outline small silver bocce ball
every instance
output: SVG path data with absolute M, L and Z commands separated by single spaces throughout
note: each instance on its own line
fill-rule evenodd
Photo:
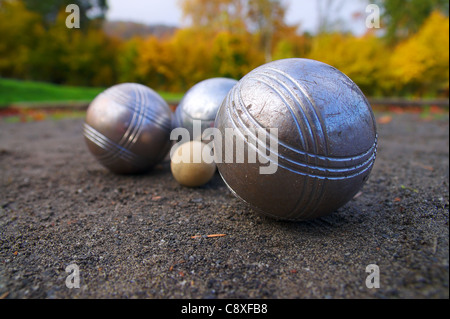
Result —
M 215 139 L 215 149 L 221 147 L 222 158 L 217 163 L 219 171 L 230 190 L 260 213 L 280 220 L 308 220 L 328 215 L 351 200 L 368 178 L 375 161 L 377 146 L 377 133 L 376 124 L 370 104 L 355 83 L 334 67 L 317 61 L 305 59 L 287 59 L 269 63 L 254 70 L 245 76 L 229 93 L 218 112 L 215 124 L 222 134 L 221 145 Z M 233 129 L 237 147 L 239 138 L 243 144 L 246 154 L 250 150 L 256 150 L 257 139 L 248 138 L 257 128 L 270 129 L 278 129 L 278 139 L 277 148 L 265 140 L 263 152 L 258 150 L 257 160 L 252 163 L 246 159 L 241 164 L 225 159 L 226 128 Z M 274 174 L 261 174 L 260 169 L 264 157 L 277 165 Z
M 112 87 L 99 94 L 88 107 L 84 129 L 84 136 L 88 147 L 90 151 L 104 167 L 117 174 L 132 174 L 143 173 L 149 170 L 166 156 L 171 144 L 170 138 L 172 113 L 166 102 L 153 90 L 143 85 L 134 83 L 124 83 Z
M 199 139 L 206 128 L 214 127 L 214 122 L 219 108 L 230 90 L 237 82 L 236 80 L 227 78 L 211 78 L 198 83 L 188 90 L 178 106 L 172 120 L 172 128 L 184 128 L 189 131 L 191 140 Z M 201 120 L 201 130 L 198 132 L 194 132 L 193 127 L 193 120 Z

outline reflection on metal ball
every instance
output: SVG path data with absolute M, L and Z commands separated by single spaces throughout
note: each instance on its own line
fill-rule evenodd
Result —
M 172 113 L 166 102 L 153 90 L 143 85 L 132 83 L 126 83 L 114 86 L 101 93 L 93 100 L 88 109 L 84 126 L 84 135 L 88 148 L 101 164 L 113 172 L 120 174 L 130 174 L 143 173 L 149 170 L 166 156 L 171 144 L 170 138 Z
M 236 80 L 227 78 L 212 78 L 198 83 L 191 88 L 185 95 L 176 110 L 172 122 L 172 128 L 185 128 L 189 131 L 191 139 L 192 140 L 201 138 L 201 135 L 206 128 L 214 127 L 214 122 L 219 108 L 227 94 L 237 82 Z M 201 129 L 195 137 L 194 135 L 193 125 L 194 120 L 201 120 Z
M 245 76 L 229 93 L 218 113 L 215 125 L 225 137 L 225 128 L 233 128 L 237 137 L 243 142 L 247 152 L 257 147 L 246 136 L 258 128 L 278 128 L 278 150 L 264 149 L 264 152 L 257 151 L 259 156 L 276 152 L 277 171 L 273 174 L 261 175 L 259 169 L 262 162 L 226 163 L 223 158 L 217 163 L 219 171 L 225 182 L 232 192 L 262 214 L 284 220 L 307 220 L 328 215 L 351 200 L 368 178 L 375 161 L 377 146 L 377 136 L 376 123 L 370 104 L 355 83 L 334 67 L 317 61 L 304 59 L 287 59 L 269 63 L 254 70 Z M 222 148 L 222 157 L 225 157 L 224 140 L 220 145 L 214 144 Z

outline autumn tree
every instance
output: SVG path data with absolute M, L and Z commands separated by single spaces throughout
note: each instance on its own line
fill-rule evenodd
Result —
M 117 63 L 118 81 L 123 83 L 124 82 L 141 82 L 140 72 L 137 72 L 139 69 L 139 63 L 138 59 L 139 55 L 139 49 L 144 41 L 141 37 L 133 37 L 127 41 L 122 44 L 119 48 L 117 52 Z
M 387 90 L 389 90 L 392 83 L 386 81 L 389 59 L 389 55 L 385 53 L 387 49 L 383 42 L 372 34 L 367 34 L 362 37 L 357 37 L 349 34 L 333 33 L 324 33 L 315 37 L 312 41 L 312 49 L 307 57 L 311 59 L 318 60 L 333 66 L 337 68 L 348 76 L 369 96 L 380 95 Z
M 67 16 L 66 10 L 61 10 L 52 24 L 45 24 L 43 16 L 26 8 L 24 2 L 16 0 L 2 0 L 0 6 L 0 76 L 51 82 L 61 84 L 105 86 L 114 84 L 117 78 L 116 61 L 117 53 L 121 44 L 118 40 L 108 37 L 101 29 L 90 27 L 84 30 L 68 29 L 65 24 Z
M 33 79 L 61 84 L 80 85 L 87 86 L 91 85 L 96 86 L 105 86 L 114 84 L 117 77 L 116 70 L 116 59 L 119 46 L 120 43 L 115 39 L 107 37 L 105 33 L 98 29 L 94 28 L 90 28 L 84 31 L 75 29 L 69 29 L 65 27 L 66 14 L 62 11 L 58 16 L 54 24 L 49 27 L 30 51 L 29 66 L 29 74 Z
M 265 63 L 264 57 L 259 49 L 257 45 L 247 45 L 250 43 L 257 43 L 258 40 L 255 35 L 249 34 L 236 34 L 224 31 L 217 34 L 214 38 L 211 51 L 212 55 L 212 72 L 217 76 L 232 78 L 239 80 L 240 79 L 253 69 Z
M 36 47 L 44 33 L 44 30 L 41 25 L 41 20 L 39 15 L 29 11 L 25 7 L 22 2 L 12 1 L 0 1 L 0 76 L 4 77 L 29 78 L 30 62 L 30 58 L 33 53 L 32 48 Z
M 332 0 L 316 0 L 316 5 L 318 17 L 318 33 L 320 34 L 325 33 L 329 33 L 337 30 L 342 25 L 342 21 L 339 17 L 339 13 L 340 13 L 344 4 L 344 0 L 338 0 L 340 1 Z
M 275 45 L 273 51 L 272 58 L 275 60 L 291 58 L 296 57 L 307 57 L 311 50 L 312 46 L 313 38 L 308 34 L 299 34 L 293 30 L 290 32 L 286 32 L 281 36 L 279 38 L 275 37 Z
M 391 44 L 407 38 L 418 32 L 421 27 L 433 11 L 438 11 L 447 16 L 449 13 L 449 0 L 375 0 L 375 3 L 382 7 L 383 13 L 383 23 L 386 27 L 386 37 Z
M 272 55 L 274 35 L 287 28 L 285 21 L 286 7 L 280 0 L 249 0 L 248 5 L 248 14 L 247 14 L 249 22 L 250 30 L 254 29 L 259 36 L 260 40 L 260 47 L 264 53 L 266 62 L 270 62 L 272 59 Z
M 32 0 L 18 0 L 23 2 L 27 9 L 38 14 L 43 17 L 44 22 L 46 26 L 50 26 L 56 22 L 59 12 L 64 11 L 68 4 L 74 4 L 78 6 L 80 10 L 80 25 L 82 29 L 93 26 L 92 22 L 98 19 L 103 20 L 108 9 L 107 0 L 38 0 L 40 1 Z
M 272 53 L 274 46 L 274 40 L 276 35 L 291 29 L 296 30 L 298 26 L 294 26 L 289 29 L 285 22 L 285 18 L 287 7 L 285 1 L 279 0 L 219 0 L 215 1 L 203 0 L 180 0 L 181 7 L 185 18 L 190 20 L 192 26 L 218 32 L 227 31 L 231 32 L 235 34 L 242 33 L 249 33 L 257 35 L 258 39 L 256 44 L 264 54 L 266 63 L 272 60 Z M 253 42 L 246 45 L 255 45 Z
M 245 29 L 245 1 L 241 0 L 219 0 L 215 1 L 205 0 L 179 0 L 183 15 L 183 18 L 189 20 L 190 25 L 195 28 L 201 28 L 219 32 L 226 30 L 232 32 L 238 32 Z
M 393 78 L 399 91 L 403 93 L 412 93 L 418 96 L 424 96 L 425 94 L 438 95 L 448 95 L 449 87 L 449 18 L 440 12 L 435 10 L 425 22 L 418 32 L 398 45 L 393 52 L 389 66 Z

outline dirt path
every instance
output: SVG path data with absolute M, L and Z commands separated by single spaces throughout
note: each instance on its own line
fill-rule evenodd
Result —
M 116 176 L 103 169 L 87 151 L 82 136 L 82 119 L 25 123 L 0 123 L 0 296 L 7 298 L 378 298 L 449 298 L 449 116 L 439 120 L 423 121 L 415 114 L 402 114 L 379 126 L 380 144 L 377 161 L 370 179 L 358 197 L 329 217 L 304 223 L 277 222 L 256 214 L 230 194 L 218 175 L 205 187 L 193 190 L 179 186 L 172 177 L 167 161 L 150 174 L 142 176 Z M 366 288 L 366 267 L 371 264 L 378 264 L 380 272 L 380 289 Z M 66 288 L 66 266 L 76 263 L 80 272 L 80 289 Z M 222 237 L 192 239 L 193 235 L 226 234 Z

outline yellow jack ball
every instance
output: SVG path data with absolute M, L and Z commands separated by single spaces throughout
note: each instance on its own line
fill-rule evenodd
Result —
M 216 169 L 216 165 L 209 154 L 211 154 L 211 147 L 199 141 L 191 141 L 181 145 L 176 149 L 171 158 L 171 171 L 176 181 L 183 186 L 192 187 L 199 187 L 209 182 L 215 174 Z

